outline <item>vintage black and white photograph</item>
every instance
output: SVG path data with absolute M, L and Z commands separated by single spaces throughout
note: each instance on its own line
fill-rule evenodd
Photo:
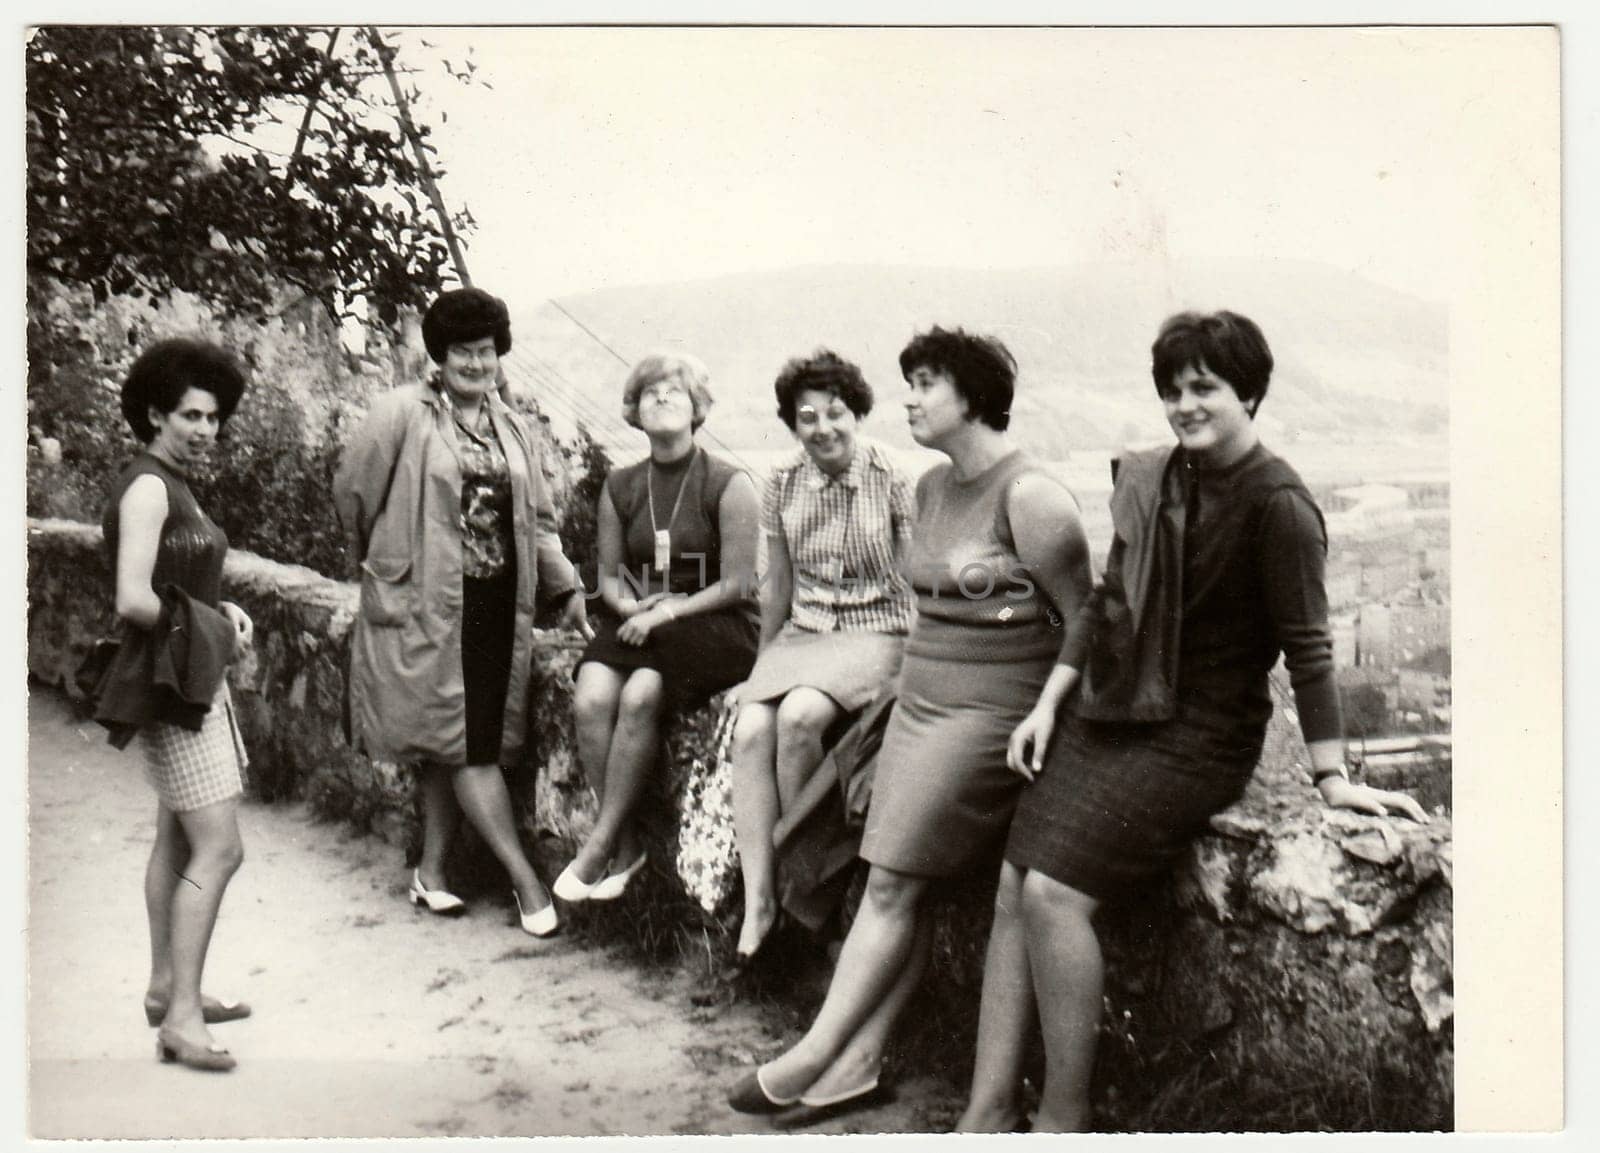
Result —
M 40 24 L 24 33 L 26 224 L 26 1134 L 36 1139 L 1437 1132 L 1561 1127 L 1559 36 L 1555 27 L 975 27 Z M 1458 804 L 1464 829 L 1492 823 L 1556 889 L 1522 908 L 1516 934 L 1554 941 L 1488 994 L 1458 987 L 1459 934 L 1483 900 L 1454 851 Z M 1468 790 L 1455 762 L 1479 764 L 1510 721 L 1537 733 L 1517 797 Z M 1515 612 L 1485 613 L 1486 566 L 1531 557 Z M 1506 1019 L 1528 1043 L 1515 1102 L 1491 1091 Z M 1499 687 L 1480 670 L 1501 643 L 1531 662 Z

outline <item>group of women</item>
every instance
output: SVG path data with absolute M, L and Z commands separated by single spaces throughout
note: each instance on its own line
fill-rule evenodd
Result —
M 608 476 L 598 504 L 598 589 L 587 593 L 561 547 L 533 436 L 500 395 L 511 330 L 504 303 L 475 288 L 439 296 L 422 325 L 435 376 L 379 397 L 344 454 L 333 496 L 362 580 L 349 679 L 351 740 L 370 756 L 415 766 L 425 834 L 409 900 L 439 915 L 463 911 L 442 872 L 450 837 L 463 813 L 506 868 L 521 930 L 546 937 L 560 927 L 555 902 L 521 848 L 501 767 L 520 760 L 527 738 L 533 619 L 543 605 L 589 640 L 574 676 L 577 752 L 599 803 L 591 833 L 550 887 L 564 903 L 618 899 L 649 858 L 635 820 L 667 714 L 737 685 L 733 806 L 745 901 L 736 959 L 747 964 L 771 937 L 778 910 L 773 830 L 843 724 L 891 684 L 896 698 L 880 748 L 860 855 L 869 865 L 865 892 L 818 1015 L 802 1039 L 731 1088 L 729 1105 L 750 1113 L 839 1108 L 872 1096 L 892 1026 L 915 990 L 929 954 L 928 902 L 941 881 L 1000 863 L 971 1095 L 961 1129 L 1004 1132 L 1020 1124 L 1023 1044 L 1037 1021 L 1048 1066 L 1034 1129 L 1085 1129 L 1103 980 L 1093 913 L 1162 872 L 1243 788 L 1259 756 L 1269 713 L 1268 670 L 1285 655 L 1321 798 L 1330 805 L 1427 820 L 1412 798 L 1351 783 L 1346 775 L 1323 581 L 1326 538 L 1319 510 L 1293 470 L 1259 442 L 1253 420 L 1271 378 L 1272 356 L 1258 326 L 1236 313 L 1180 314 L 1163 324 L 1152 350 L 1153 381 L 1177 443 L 1121 459 L 1111 502 L 1114 540 L 1097 584 L 1073 495 L 1009 437 L 1018 366 L 998 339 L 936 327 L 914 337 L 899 356 L 911 437 L 946 457 L 914 483 L 860 428 L 875 399 L 859 368 L 828 350 L 787 363 L 774 383 L 778 415 L 799 443 L 759 492 L 749 474 L 696 442 L 712 402 L 705 366 L 682 353 L 648 356 L 624 384 L 624 417 L 649 437 L 649 456 Z M 164 684 L 123 728 L 139 730 L 161 807 L 146 885 L 153 957 L 146 1006 L 163 1058 L 209 1070 L 234 1065 L 206 1027 L 250 1010 L 200 995 L 205 950 L 225 884 L 242 859 L 235 816 L 244 754 L 220 672 L 181 700 Z M 148 448 L 122 473 L 105 524 L 124 629 L 159 634 L 175 610 L 213 616 L 217 669 L 250 644 L 249 617 L 219 599 L 224 538 L 184 482 L 238 402 L 243 377 L 223 351 L 195 341 L 166 341 L 143 354 L 124 383 L 123 411 Z M 591 627 L 585 599 L 597 595 L 605 611 Z

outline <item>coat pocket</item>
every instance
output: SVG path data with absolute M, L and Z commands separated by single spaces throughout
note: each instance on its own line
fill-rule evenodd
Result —
M 415 601 L 415 591 L 410 578 L 413 562 L 408 558 L 370 558 L 361 563 L 361 616 L 374 627 L 396 627 L 407 623 L 413 614 Z

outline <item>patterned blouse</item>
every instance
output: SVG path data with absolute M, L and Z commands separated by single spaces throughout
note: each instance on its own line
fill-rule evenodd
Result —
M 857 630 L 907 634 L 914 614 L 914 597 L 897 564 L 910 544 L 915 512 L 910 482 L 879 445 L 861 438 L 849 468 L 837 477 L 828 477 L 803 450 L 774 469 L 767 482 L 762 513 L 763 528 L 769 538 L 783 540 L 795 574 L 788 627 L 810 632 Z
M 449 390 L 441 389 L 456 424 L 458 453 L 462 475 L 461 520 L 464 576 L 481 580 L 499 577 L 515 564 L 514 520 L 510 475 L 505 455 L 493 426 L 486 403 L 480 405 L 476 420 L 469 422 L 455 405 L 449 403 Z

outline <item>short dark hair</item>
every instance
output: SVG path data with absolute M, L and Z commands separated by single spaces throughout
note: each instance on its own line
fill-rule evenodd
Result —
M 1179 371 L 1186 367 L 1204 368 L 1229 384 L 1253 416 L 1267 392 L 1274 361 L 1262 331 L 1252 320 L 1226 310 L 1208 314 L 1187 311 L 1166 319 L 1152 347 L 1152 375 L 1158 395 L 1168 389 Z
M 244 389 L 245 379 L 243 370 L 233 355 L 217 344 L 193 336 L 162 340 L 150 346 L 135 360 L 121 386 L 121 411 L 136 436 L 142 443 L 149 443 L 156 434 L 149 418 L 150 408 L 167 415 L 175 410 L 188 390 L 192 388 L 211 393 L 217 400 L 219 425 L 225 424 L 234 411 Z
M 503 356 L 512 348 L 508 309 L 503 300 L 477 288 L 463 288 L 445 292 L 435 299 L 424 315 L 422 329 L 424 343 L 431 360 L 442 364 L 451 345 L 473 341 L 493 336 L 497 356 Z
M 1017 369 L 1016 360 L 1004 344 L 996 338 L 968 333 L 960 328 L 946 330 L 936 325 L 927 331 L 916 335 L 900 353 L 899 363 L 902 374 L 908 381 L 915 368 L 924 367 L 947 374 L 952 380 L 957 391 L 967 402 L 970 419 L 977 419 L 1001 432 L 1009 426 Z
M 828 349 L 820 349 L 808 357 L 791 359 L 784 366 L 775 380 L 774 389 L 778 405 L 777 413 L 791 432 L 796 429 L 796 397 L 803 390 L 818 390 L 826 392 L 842 401 L 858 419 L 867 416 L 872 410 L 874 399 L 872 390 L 858 366 Z

